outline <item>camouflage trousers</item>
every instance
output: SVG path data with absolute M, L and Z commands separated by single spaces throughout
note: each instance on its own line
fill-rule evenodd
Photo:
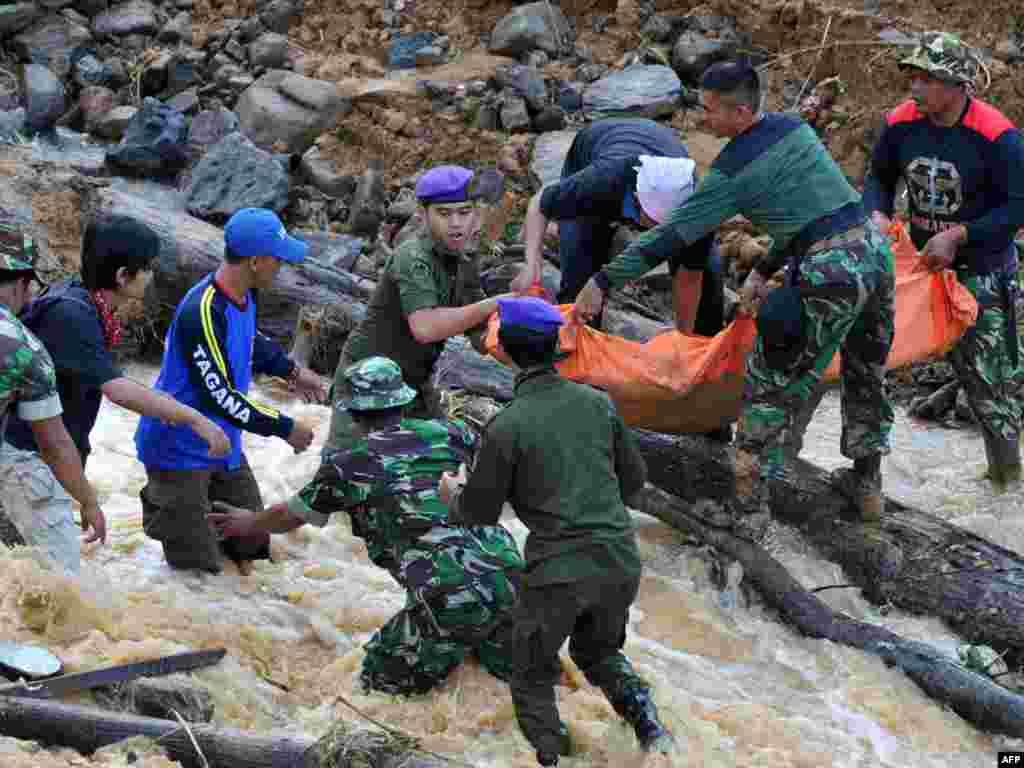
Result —
M 511 655 L 506 645 L 510 636 L 502 625 L 509 623 L 517 598 L 518 573 L 524 565 L 514 540 L 502 526 L 481 526 L 475 527 L 437 526 L 400 554 L 392 574 L 407 590 L 406 606 L 377 631 L 366 646 L 361 676 L 363 687 L 403 695 L 425 693 L 440 684 L 470 654 L 475 654 L 483 667 L 500 680 L 508 680 L 512 671 Z
M 950 352 L 948 358 L 967 396 L 969 406 L 987 439 L 993 437 L 1011 441 L 1018 440 L 1021 427 L 1021 406 L 1016 393 L 1020 385 L 1022 371 L 1019 341 L 1015 332 L 1008 339 L 1007 324 L 1014 321 L 1008 309 L 1015 302 L 1017 290 L 1017 276 L 1015 272 L 1003 272 L 974 276 L 963 271 L 957 277 L 978 300 L 979 312 L 977 320 Z M 1018 345 L 1018 361 L 1014 361 L 1010 354 L 1009 343 Z
M 56 563 L 72 574 L 79 574 L 81 566 L 81 528 L 75 520 L 71 498 L 57 480 L 50 468 L 37 453 L 17 449 L 0 441 L 0 499 L 3 505 L 3 512 L 27 545 L 41 549 Z
M 618 712 L 628 711 L 630 699 L 648 691 L 649 684 L 636 673 L 629 660 L 621 651 L 625 642 L 629 608 L 638 593 L 640 575 L 608 574 L 607 578 L 576 582 L 529 586 L 524 589 L 512 629 L 515 667 L 510 689 L 520 730 L 539 753 L 558 754 L 560 720 L 556 705 L 555 687 L 562 673 L 557 652 L 569 637 L 569 654 L 591 684 L 599 687 Z
M 742 411 L 737 439 L 738 447 L 759 457 L 761 480 L 777 480 L 783 478 L 783 466 L 791 431 L 799 428 L 794 419 L 818 388 L 821 378 L 837 351 L 841 355 L 842 454 L 852 460 L 887 453 L 894 413 L 884 387 L 885 362 L 893 340 L 895 284 L 892 252 L 886 239 L 870 224 L 863 240 L 805 255 L 801 261 L 799 282 L 804 310 L 805 347 L 795 360 L 781 370 L 768 365 L 762 340 L 759 336 L 748 358 Z
M 347 410 L 338 406 L 339 399 L 344 391 L 344 371 L 355 362 L 348 351 L 347 342 L 339 358 L 330 392 L 331 416 L 328 435 L 321 452 L 322 460 L 327 461 L 336 453 L 353 448 L 361 437 L 351 416 Z M 439 395 L 428 382 L 417 389 L 417 398 L 404 409 L 404 415 L 409 418 L 434 419 L 441 415 Z

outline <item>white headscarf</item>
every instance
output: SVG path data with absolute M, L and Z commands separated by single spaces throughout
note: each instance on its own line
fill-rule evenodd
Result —
M 676 158 L 639 155 L 640 166 L 635 167 L 638 172 L 636 190 L 637 199 L 644 213 L 658 223 L 663 222 L 671 210 L 683 204 L 693 194 L 695 183 L 694 176 L 695 162 L 689 158 Z

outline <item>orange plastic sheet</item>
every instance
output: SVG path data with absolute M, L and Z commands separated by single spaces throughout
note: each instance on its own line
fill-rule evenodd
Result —
M 696 433 L 709 431 L 739 418 L 746 359 L 757 335 L 754 319 L 742 315 L 712 338 L 669 331 L 642 343 L 604 334 L 585 326 L 565 325 L 560 334 L 561 349 L 571 354 L 556 366 L 563 377 L 602 388 L 612 397 L 625 421 L 631 426 L 671 433 Z M 949 269 L 939 273 L 928 272 L 903 226 L 895 223 L 889 233 L 893 239 L 896 279 L 895 337 L 886 367 L 895 368 L 945 353 L 976 320 L 977 306 L 973 297 Z M 497 359 L 508 362 L 497 340 L 498 314 L 492 315 L 485 349 Z M 824 375 L 828 381 L 839 378 L 840 363 L 838 354 Z M 568 319 L 573 305 L 560 305 L 560 309 Z

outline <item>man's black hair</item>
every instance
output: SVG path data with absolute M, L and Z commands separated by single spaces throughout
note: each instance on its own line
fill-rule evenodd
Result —
M 81 272 L 83 286 L 90 290 L 118 288 L 116 277 L 118 271 L 123 267 L 130 278 L 141 272 L 151 268 L 160 251 L 159 237 L 150 227 L 135 219 L 125 216 L 113 216 L 100 220 L 94 220 L 88 224 L 83 236 L 81 259 L 82 263 Z
M 754 114 L 760 112 L 761 100 L 761 82 L 757 71 L 748 60 L 715 63 L 702 74 L 699 88 L 724 95 L 734 104 L 748 106 Z
M 547 334 L 516 326 L 501 325 L 499 329 L 499 341 L 502 347 L 515 364 L 522 369 L 552 364 L 558 349 L 558 333 Z

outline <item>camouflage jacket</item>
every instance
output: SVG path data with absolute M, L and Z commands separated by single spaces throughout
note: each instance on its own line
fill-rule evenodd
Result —
M 394 427 L 370 434 L 355 448 L 339 453 L 321 467 L 313 479 L 289 503 L 289 510 L 310 523 L 324 525 L 331 514 L 343 510 L 350 512 L 353 532 L 365 540 L 372 562 L 389 570 L 402 586 L 427 594 L 457 589 L 480 574 L 511 568 L 522 568 L 524 563 L 510 534 L 500 525 L 460 526 L 449 523 L 447 506 L 439 497 L 437 488 L 442 472 L 454 472 L 472 453 L 475 437 L 458 421 L 404 419 Z
M 57 388 L 55 369 L 51 357 L 43 345 L 15 316 L 7 307 L 0 305 L 0 420 L 4 417 L 10 407 L 16 403 L 19 417 L 26 421 L 33 421 L 61 415 L 62 410 Z

